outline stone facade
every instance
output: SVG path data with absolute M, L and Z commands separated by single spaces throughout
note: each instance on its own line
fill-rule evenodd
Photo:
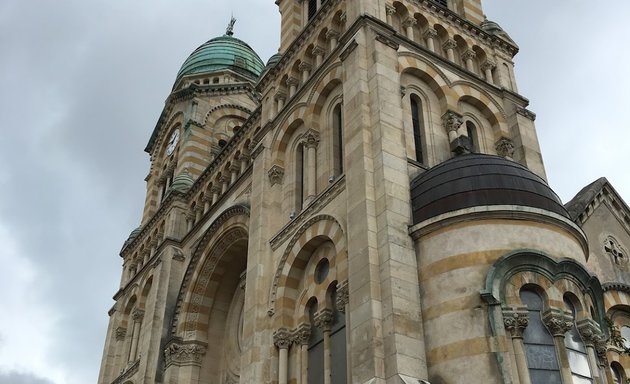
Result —
M 233 65 L 179 76 L 146 149 L 151 158 L 144 213 L 141 224 L 122 247 L 123 270 L 119 291 L 115 294 L 99 378 L 99 384 L 305 383 L 521 383 L 571 382 L 615 383 L 625 379 L 630 359 L 619 336 L 630 335 L 630 210 L 605 179 L 592 183 L 566 205 L 566 215 L 508 201 L 497 205 L 468 204 L 414 223 L 413 180 L 471 151 L 526 167 L 544 183 L 545 173 L 531 110 L 516 88 L 512 59 L 519 49 L 497 24 L 483 19 L 480 0 L 301 0 L 276 0 L 282 16 L 280 52 L 256 79 L 239 70 L 239 56 Z M 518 195 L 519 190 L 498 195 Z

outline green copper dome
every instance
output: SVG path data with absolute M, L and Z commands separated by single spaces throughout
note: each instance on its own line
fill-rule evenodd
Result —
M 258 79 L 264 68 L 263 62 L 253 49 L 247 44 L 241 40 L 234 37 L 227 33 L 226 35 L 214 38 L 205 43 L 195 50 L 186 60 L 183 64 L 177 75 L 176 82 L 185 76 L 205 73 L 209 73 L 226 69 L 230 69 L 253 80 Z
M 174 178 L 172 183 L 168 189 L 167 194 L 175 190 L 184 193 L 190 189 L 194 183 L 193 179 L 187 171 L 183 172 Z

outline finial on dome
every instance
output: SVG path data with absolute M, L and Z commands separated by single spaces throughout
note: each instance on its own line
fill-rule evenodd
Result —
M 235 33 L 233 31 L 236 20 L 232 15 L 231 18 L 231 19 L 226 30 L 226 34 L 227 36 L 231 36 Z

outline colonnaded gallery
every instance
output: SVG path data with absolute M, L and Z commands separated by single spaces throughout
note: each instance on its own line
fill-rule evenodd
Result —
M 232 21 L 225 34 L 203 43 L 184 61 L 145 149 L 151 160 L 143 218 L 121 249 L 123 274 L 110 316 L 99 379 L 99 384 L 222 384 L 235 383 L 320 384 L 423 384 L 485 383 L 544 384 L 625 383 L 629 372 L 630 312 L 630 210 L 606 179 L 595 180 L 564 205 L 548 185 L 534 124 L 535 115 L 517 89 L 512 60 L 519 47 L 498 24 L 484 18 L 480 0 L 276 0 L 282 19 L 280 50 L 265 65 L 251 47 L 234 36 Z

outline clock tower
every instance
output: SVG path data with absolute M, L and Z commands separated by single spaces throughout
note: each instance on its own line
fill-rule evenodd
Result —
M 597 180 L 564 205 L 547 183 L 532 113 L 516 85 L 513 61 L 519 47 L 498 24 L 483 17 L 481 0 L 276 0 L 282 21 L 279 52 L 264 64 L 249 45 L 234 36 L 232 19 L 225 34 L 203 43 L 184 61 L 147 145 L 151 163 L 143 218 L 121 249 L 123 276 L 112 308 L 99 379 L 100 384 L 161 383 L 169 384 L 250 383 L 301 384 L 580 383 L 610 384 L 624 380 L 629 362 L 619 337 L 630 324 L 630 278 L 627 251 L 630 241 L 630 210 L 605 179 Z

